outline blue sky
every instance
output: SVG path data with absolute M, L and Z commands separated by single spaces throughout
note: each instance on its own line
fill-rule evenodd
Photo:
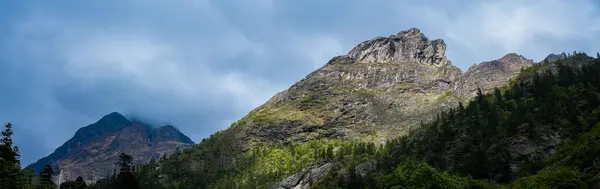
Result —
M 518 1 L 461 0 L 457 1 L 433 0 L 408 1 L 386 0 L 361 1 L 357 0 L 307 0 L 303 1 L 281 0 L 107 0 L 87 1 L 7 0 L 0 3 L 0 122 L 13 122 L 15 129 L 15 141 L 22 151 L 22 163 L 26 165 L 50 153 L 73 135 L 78 128 L 93 123 L 104 115 L 114 111 L 143 118 L 155 124 L 173 124 L 195 141 L 226 127 L 272 96 L 321 66 L 334 56 L 344 54 L 360 42 L 378 36 L 387 36 L 412 27 L 420 28 L 429 38 L 443 38 L 448 46 L 447 57 L 464 71 L 472 64 L 497 58 L 514 51 L 538 62 L 549 53 L 578 50 L 592 54 L 600 50 L 600 3 L 589 0 L 558 0 Z

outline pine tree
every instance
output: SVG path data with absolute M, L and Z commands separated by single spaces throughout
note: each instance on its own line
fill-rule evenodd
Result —
M 81 176 L 79 176 L 75 181 L 75 188 L 78 189 L 86 189 L 87 187 L 87 185 Z
M 15 146 L 13 146 L 12 136 L 13 134 L 12 128 L 12 124 L 8 122 L 5 126 L 5 130 L 1 133 L 2 138 L 0 148 L 0 157 L 4 159 L 6 161 L 11 164 L 20 164 L 18 157 L 20 156 L 18 153 L 18 148 Z
M 12 138 L 11 138 L 13 134 L 12 128 L 12 124 L 11 123 L 7 123 L 5 126 L 5 130 L 2 132 L 3 140 L 2 138 L 2 143 L 7 146 L 12 146 Z
M 131 156 L 124 153 L 119 154 L 119 161 L 118 159 L 117 165 L 121 168 L 117 177 L 116 188 L 119 189 L 137 189 L 139 188 L 139 184 L 133 172 L 133 159 Z
M 54 173 L 50 165 L 46 165 L 44 168 L 44 170 L 40 173 L 40 177 L 39 180 L 41 185 L 50 185 L 55 186 L 55 185 L 52 180 L 52 177 Z
M 494 95 L 496 99 L 496 102 L 498 102 L 502 100 L 503 98 L 501 91 L 497 88 L 494 88 Z
M 62 183 L 61 183 L 59 187 L 59 189 L 77 189 L 74 181 L 66 181 Z
M 21 170 L 19 158 L 19 150 L 17 146 L 13 146 L 12 135 L 14 134 L 12 130 L 12 124 L 8 122 L 5 126 L 5 130 L 1 134 L 2 137 L 0 141 L 0 188 L 28 188 L 32 187 L 31 179 L 35 177 L 32 173 L 32 169 L 27 169 Z

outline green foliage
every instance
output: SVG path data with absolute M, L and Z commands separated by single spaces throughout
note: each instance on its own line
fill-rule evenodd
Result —
M 46 165 L 44 169 L 40 174 L 39 181 L 41 185 L 54 185 L 53 180 L 52 182 L 52 177 L 54 173 L 52 168 L 50 165 Z
M 461 177 L 442 172 L 426 164 L 412 161 L 400 163 L 391 173 L 376 178 L 376 186 L 372 188 L 391 188 L 395 189 L 404 188 L 412 188 L 416 189 L 420 188 L 425 189 L 431 188 L 450 189 L 457 188 L 455 189 L 464 188 L 495 188 L 498 186 L 482 181 L 477 181 L 467 177 Z
M 564 167 L 558 167 L 556 168 L 548 168 L 541 171 L 538 174 L 521 178 L 515 181 L 510 188 L 515 189 L 528 189 L 532 188 L 547 189 L 585 189 L 589 187 L 583 180 L 583 176 L 579 171 L 572 169 Z
M 437 102 L 442 101 L 446 99 L 452 95 L 454 93 L 450 90 L 449 90 L 445 92 L 436 99 Z
M 75 181 L 66 181 L 60 184 L 60 189 L 85 189 L 87 188 L 87 184 L 85 182 L 82 177 L 78 177 Z
M 349 158 L 352 154 L 365 153 L 368 151 L 369 145 L 353 140 L 348 141 L 336 140 L 328 140 L 323 139 L 319 140 L 312 140 L 302 144 L 291 143 L 287 145 L 280 144 L 273 147 L 263 146 L 255 148 L 241 159 L 242 162 L 249 162 L 243 169 L 244 171 L 239 173 L 233 177 L 228 177 L 218 182 L 213 186 L 216 188 L 228 188 L 232 184 L 244 188 L 266 188 L 278 181 L 288 176 L 298 172 L 303 168 L 307 167 L 311 163 L 318 159 L 329 160 L 340 160 L 345 158 L 349 159 L 360 160 L 359 158 Z M 366 157 L 362 159 L 370 159 Z
M 142 189 L 140 182 L 136 176 L 136 174 L 133 163 L 133 158 L 129 155 L 122 152 L 119 156 L 118 162 L 115 164 L 119 166 L 119 170 L 118 174 L 114 171 L 113 175 L 107 177 L 99 180 L 94 184 L 88 187 L 94 189 L 108 189 L 106 188 L 115 189 Z M 84 180 L 79 178 L 78 178 L 73 185 Z

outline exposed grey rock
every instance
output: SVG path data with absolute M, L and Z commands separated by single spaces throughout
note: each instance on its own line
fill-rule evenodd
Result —
M 495 87 L 499 87 L 503 86 L 521 70 L 521 69 L 529 67 L 534 64 L 533 60 L 527 59 L 520 55 L 514 53 L 510 53 L 497 60 L 479 63 L 472 66 L 454 83 L 454 90 L 463 95 L 468 99 L 469 99 L 475 95 L 478 88 L 481 88 L 485 93 Z
M 308 189 L 310 185 L 317 181 L 320 178 L 326 175 L 331 169 L 335 165 L 332 163 L 327 163 L 319 161 L 320 162 L 314 162 L 308 167 L 303 169 L 300 172 L 286 178 L 269 188 L 272 189 Z
M 566 53 L 562 52 L 564 53 L 556 54 L 553 53 L 548 55 L 543 61 L 553 62 L 558 60 L 563 59 L 567 57 Z
M 331 59 L 327 64 L 352 64 L 356 62 L 355 59 L 352 58 L 346 55 L 342 56 L 337 56 Z
M 369 172 L 375 169 L 376 167 L 376 162 L 372 161 L 368 161 L 360 164 L 355 167 L 355 171 L 363 178 L 365 178 Z
M 548 158 L 552 155 L 556 153 L 556 150 L 561 141 L 561 137 L 555 133 L 549 133 L 541 136 L 539 140 L 534 140 L 523 137 L 517 139 L 512 141 L 510 145 L 510 150 L 511 156 L 514 160 L 511 165 L 511 170 L 513 173 L 517 173 L 522 165 L 529 162 L 533 162 L 541 159 Z
M 427 64 L 441 66 L 441 65 L 449 64 L 445 55 L 446 46 L 443 40 L 439 39 L 429 41 L 419 29 L 415 28 L 409 29 L 387 37 L 378 37 L 361 43 L 349 52 L 348 56 L 360 62 L 421 62 Z

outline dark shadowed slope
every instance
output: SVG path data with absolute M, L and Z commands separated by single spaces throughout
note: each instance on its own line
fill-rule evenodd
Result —
M 133 156 L 135 162 L 144 163 L 153 158 L 157 158 L 165 154 L 170 154 L 179 149 L 190 147 L 194 142 L 171 125 L 154 128 L 144 123 L 130 121 L 118 112 L 114 112 L 105 116 L 95 123 L 79 129 L 74 136 L 48 156 L 41 159 L 26 167 L 35 169 L 37 173 L 42 170 L 46 164 L 51 164 L 57 174 L 55 179 L 58 183 L 68 180 L 73 180 L 78 176 L 82 176 L 85 180 L 92 181 L 103 177 L 107 174 L 112 172 L 119 153 L 124 152 Z

